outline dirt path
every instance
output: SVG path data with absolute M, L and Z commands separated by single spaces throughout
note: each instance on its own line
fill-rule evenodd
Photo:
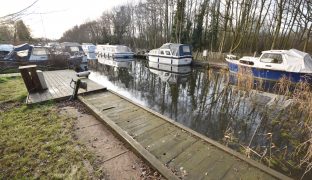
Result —
M 96 157 L 97 166 L 100 171 L 100 173 L 104 174 L 104 179 L 118 180 L 125 179 L 161 179 L 159 174 L 150 169 L 147 165 L 130 150 L 118 139 L 102 124 L 95 118 L 91 115 L 89 115 L 80 110 L 80 108 L 78 112 L 77 107 L 64 106 L 61 111 L 64 114 L 77 118 L 75 126 L 74 135 L 78 141 L 85 145 Z

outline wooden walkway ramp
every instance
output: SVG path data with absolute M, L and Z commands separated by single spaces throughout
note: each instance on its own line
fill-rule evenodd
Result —
M 48 87 L 49 88 L 41 92 L 30 93 L 27 98 L 26 102 L 27 104 L 31 104 L 38 103 L 50 100 L 60 100 L 68 98 L 73 94 L 73 90 L 70 86 L 70 83 L 72 79 L 77 80 L 76 72 L 72 70 L 58 70 L 54 71 L 45 71 L 43 72 L 44 78 Z M 89 92 L 101 90 L 105 89 L 104 87 L 86 78 L 81 80 L 87 82 L 88 88 L 87 86 L 87 91 Z M 78 94 L 87 92 L 83 89 L 79 89 Z
M 134 103 L 130 100 L 126 98 L 109 91 L 102 91 L 78 97 L 94 114 L 98 118 L 106 124 L 119 136 L 124 140 L 141 156 L 164 176 L 168 179 L 239 179 L 289 179 L 289 178 L 273 170 L 234 151 L 204 136 L 165 117 L 158 113 Z

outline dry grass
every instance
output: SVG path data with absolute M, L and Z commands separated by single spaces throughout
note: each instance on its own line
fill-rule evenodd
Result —
M 312 169 L 312 89 L 310 84 L 306 82 L 302 82 L 295 84 L 285 77 L 276 82 L 272 90 L 276 95 L 277 99 L 283 99 L 274 103 L 269 106 L 261 107 L 256 104 L 259 102 L 252 102 L 260 100 L 253 96 L 258 93 L 251 93 L 264 90 L 264 85 L 262 80 L 254 79 L 252 72 L 241 68 L 237 76 L 236 85 L 233 92 L 235 97 L 227 103 L 232 105 L 232 110 L 231 118 L 234 118 L 229 123 L 234 124 L 241 119 L 245 121 L 254 117 L 248 117 L 253 113 L 247 111 L 243 113 L 245 105 L 240 104 L 250 102 L 249 107 L 252 103 L 252 107 L 257 109 L 257 113 L 261 114 L 261 121 L 255 129 L 249 143 L 245 144 L 238 142 L 241 148 L 242 153 L 244 153 L 248 156 L 259 160 L 272 167 L 293 177 L 299 178 L 308 179 Z M 225 144 L 231 143 L 237 134 L 230 130 L 232 125 L 224 132 L 224 139 Z M 266 144 L 262 147 L 250 145 L 255 136 L 258 140 L 261 135 Z M 290 105 L 285 105 L 286 103 L 291 102 Z M 225 96 L 229 96 L 228 92 Z

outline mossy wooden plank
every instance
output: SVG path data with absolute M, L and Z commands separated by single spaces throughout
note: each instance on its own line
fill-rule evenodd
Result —
M 171 160 L 168 164 L 169 167 L 174 169 L 176 168 L 180 168 L 181 164 L 187 161 L 192 158 L 195 154 L 198 154 L 205 150 L 205 148 L 208 148 L 204 146 L 202 141 L 200 140 L 191 145 L 175 158 Z
M 111 111 L 110 111 L 106 114 L 109 115 L 111 119 L 112 118 L 117 124 L 120 121 L 131 120 L 145 116 L 149 117 L 149 114 L 135 107 L 131 108 L 130 108 L 126 110 L 122 111 L 122 113 L 115 113 Z
M 143 123 L 141 124 L 136 125 L 138 126 L 129 127 L 126 129 L 125 130 L 129 133 L 133 133 L 140 130 L 145 128 L 149 126 L 161 124 L 161 121 L 155 121 L 152 119 L 145 119 Z
M 266 173 L 262 172 L 264 171 L 259 171 L 259 170 L 253 167 L 249 166 L 247 170 L 239 173 L 239 175 L 238 175 L 240 179 L 258 179 L 265 180 L 278 179 L 276 178 L 275 178 Z M 231 177 L 229 176 L 228 176 L 229 178 Z
M 155 141 L 141 142 L 141 143 L 145 148 L 151 152 L 152 151 L 159 148 L 159 147 L 164 146 L 162 145 L 168 142 L 166 141 L 170 141 L 170 140 L 175 138 L 175 135 L 181 131 L 182 130 L 176 129 L 174 129 L 174 130 L 164 136 L 162 136 L 156 140 Z
M 153 154 L 161 161 L 165 164 L 166 164 L 180 154 L 192 144 L 196 142 L 197 140 L 197 139 L 189 137 L 190 138 L 187 138 L 181 142 L 175 143 L 172 144 L 168 143 L 160 148 L 154 151 L 152 151 L 152 155 Z
M 189 176 L 191 180 L 193 177 L 199 179 L 223 179 L 228 173 L 231 169 L 235 161 L 234 159 L 230 159 L 227 157 L 219 157 L 223 155 L 224 154 L 217 153 L 215 154 L 209 154 L 211 155 L 207 157 L 197 166 L 200 168 L 195 168 L 191 169 Z
M 153 147 L 155 148 L 152 148 L 150 148 L 150 151 L 157 156 L 158 155 L 164 153 L 169 150 L 173 148 L 179 144 L 185 142 L 189 141 L 191 142 L 195 142 L 195 138 L 193 137 L 181 130 L 178 130 L 173 132 L 169 135 L 172 135 L 172 138 L 167 139 L 160 141 L 162 142 Z M 158 147 L 156 148 L 154 147 Z
M 199 164 L 201 164 L 207 158 L 216 158 L 214 159 L 210 159 L 211 163 L 212 162 L 216 160 L 220 158 L 219 157 L 214 155 L 219 152 L 214 148 L 205 146 L 205 144 L 199 141 L 195 143 L 194 142 L 193 146 L 190 146 L 190 148 L 186 149 L 186 151 L 178 156 L 172 161 L 170 162 L 170 166 L 175 169 L 180 170 L 178 169 L 183 169 L 189 173 L 195 168 L 193 167 L 199 168 Z M 192 150 L 195 149 L 197 150 Z
M 136 136 L 137 134 L 141 134 L 141 133 L 149 131 L 154 128 L 160 126 L 160 125 L 166 123 L 162 121 L 151 121 L 148 123 L 142 124 L 138 126 L 131 129 L 127 130 L 127 133 L 131 135 L 132 136 Z
M 223 177 L 223 179 L 254 179 L 252 178 L 259 179 L 264 179 L 262 180 L 270 179 L 274 178 L 261 171 L 260 171 L 249 165 L 248 164 L 238 160 L 235 163 L 226 175 L 226 176 Z
M 102 99 L 100 99 L 92 100 L 90 103 L 95 106 L 95 107 L 99 109 L 100 108 L 102 107 L 100 106 L 107 105 L 113 105 L 121 103 L 125 100 L 121 99 L 117 99 L 107 98 L 108 99 L 104 98 Z
M 90 94 L 86 96 L 83 97 L 87 100 L 85 101 L 91 101 L 99 98 L 103 98 L 107 97 L 112 96 L 111 93 L 107 92 L 102 92 L 104 93 L 98 93 Z
M 99 103 L 100 102 L 104 104 L 106 103 L 110 103 L 112 104 L 116 102 L 120 102 L 117 100 L 123 100 L 122 98 L 114 96 L 103 96 L 99 97 L 95 99 L 92 100 L 92 103 L 95 104 Z
M 156 127 L 155 128 L 140 134 L 138 134 L 133 138 L 135 139 L 139 142 L 144 146 L 149 144 L 157 140 L 162 137 L 167 135 L 176 129 L 175 128 L 175 127 L 169 124 L 170 123 L 165 123 L 160 126 Z
M 132 113 L 136 111 L 138 109 L 135 107 L 114 107 L 116 108 L 104 109 L 105 108 L 98 109 L 104 114 L 105 114 L 113 120 L 119 120 L 122 114 Z
M 128 129 L 132 129 L 133 128 L 142 125 L 140 124 L 144 124 L 149 123 L 149 120 L 147 116 L 142 116 L 141 118 L 137 118 L 133 119 L 128 118 L 128 120 L 124 121 L 120 121 L 116 123 L 118 125 L 123 129 L 127 131 Z

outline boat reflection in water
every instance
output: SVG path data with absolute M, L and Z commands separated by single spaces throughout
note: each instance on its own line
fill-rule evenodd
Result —
M 133 59 L 129 59 L 126 61 L 121 61 L 110 59 L 106 59 L 100 58 L 102 59 L 98 59 L 98 63 L 114 67 L 119 68 L 129 68 L 133 61 Z
M 189 66 L 174 66 L 170 65 L 162 64 L 151 62 L 148 63 L 149 67 L 149 71 L 154 74 L 156 74 L 162 81 L 167 82 L 171 84 L 175 84 L 179 82 L 186 82 L 191 73 L 191 67 Z

